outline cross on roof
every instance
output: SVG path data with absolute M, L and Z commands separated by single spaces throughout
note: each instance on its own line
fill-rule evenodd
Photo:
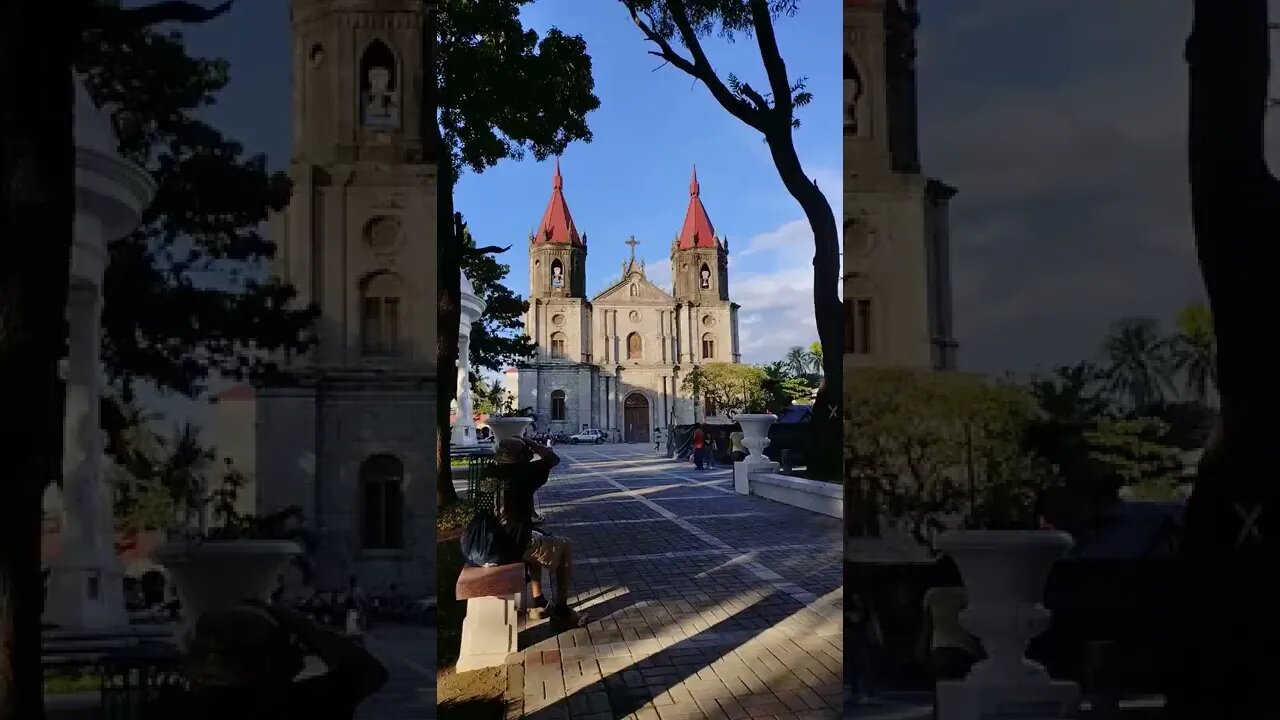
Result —
M 641 243 L 634 236 L 630 236 L 630 238 L 624 243 L 630 246 L 631 259 L 634 263 L 635 257 L 635 246 Z

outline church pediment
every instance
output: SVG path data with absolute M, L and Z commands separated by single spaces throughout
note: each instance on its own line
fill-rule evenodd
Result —
M 599 294 L 591 301 L 594 306 L 616 306 L 642 304 L 671 305 L 676 302 L 673 296 L 649 281 L 641 272 L 631 271 L 621 280 Z

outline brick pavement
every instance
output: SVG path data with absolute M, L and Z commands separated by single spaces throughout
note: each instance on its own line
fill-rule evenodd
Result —
M 571 720 L 691 720 L 709 718 L 793 718 L 817 720 L 840 717 L 842 701 L 842 557 L 840 520 L 733 492 L 729 468 L 701 472 L 655 454 L 649 445 L 609 445 L 556 448 L 566 460 L 538 495 L 548 531 L 571 538 L 575 554 L 575 606 L 592 615 L 589 626 L 555 634 L 545 621 L 523 629 L 521 663 L 511 673 L 522 690 L 525 717 Z

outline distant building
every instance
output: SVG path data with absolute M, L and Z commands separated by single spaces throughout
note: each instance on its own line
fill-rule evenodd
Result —
M 587 236 L 576 228 L 564 194 L 562 175 L 557 162 L 550 201 L 537 230 L 529 238 L 530 293 L 525 329 L 538 346 L 535 358 L 527 364 L 504 372 L 504 384 L 516 411 L 533 408 L 536 431 L 575 433 L 585 428 L 600 428 L 623 442 L 650 443 L 654 428 L 706 420 L 727 422 L 714 407 L 698 407 L 680 385 L 693 367 L 704 363 L 740 361 L 737 305 L 729 299 L 728 241 L 716 234 L 700 196 L 701 189 L 695 171 L 689 185 L 690 198 L 683 225 L 671 244 L 672 293 L 647 279 L 644 262 L 635 259 L 635 237 L 627 242 L 632 251 L 619 280 L 593 298 L 587 298 Z

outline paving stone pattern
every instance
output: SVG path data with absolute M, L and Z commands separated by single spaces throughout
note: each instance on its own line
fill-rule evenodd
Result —
M 798 718 L 805 720 L 840 718 L 842 702 L 842 557 L 840 520 L 733 492 L 730 468 L 702 471 L 655 454 L 651 446 L 607 445 L 557 448 L 565 461 L 538 495 L 547 530 L 572 539 L 575 557 L 575 595 L 570 602 L 592 615 L 588 627 L 555 633 L 546 621 L 522 629 L 520 665 L 512 668 L 513 690 L 521 692 L 524 716 L 538 720 L 661 720 Z
M 436 635 L 433 627 L 388 625 L 370 629 L 365 638 L 366 647 L 388 668 L 390 680 L 379 692 L 365 701 L 357 711 L 356 720 L 434 720 L 436 716 Z

